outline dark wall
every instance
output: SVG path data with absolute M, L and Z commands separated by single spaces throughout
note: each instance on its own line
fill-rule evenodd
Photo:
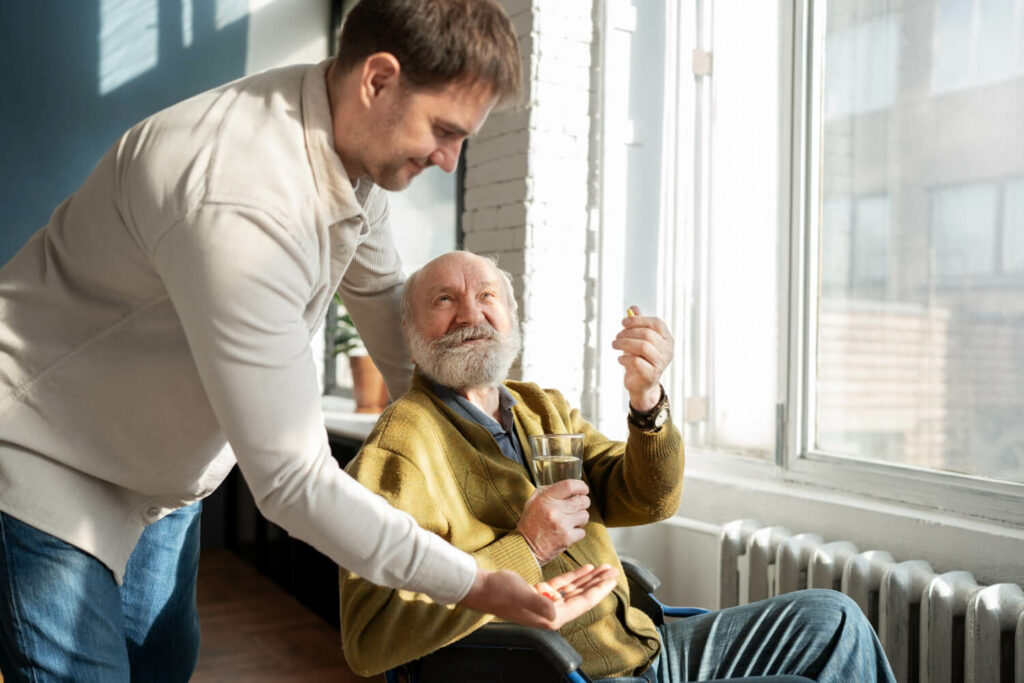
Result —
M 126 129 L 145 117 L 183 98 L 244 75 L 248 34 L 247 0 L 17 0 L 0 3 L 0 162 L 0 264 L 5 263 L 38 228 L 45 224 L 54 208 L 81 184 L 98 160 Z

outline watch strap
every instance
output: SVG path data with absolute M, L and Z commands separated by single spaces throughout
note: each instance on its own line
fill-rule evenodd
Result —
M 661 427 L 667 420 L 669 413 L 669 401 L 663 385 L 661 385 L 661 395 L 659 400 L 651 410 L 644 412 L 637 411 L 630 404 L 628 419 L 629 423 L 639 429 L 646 431 L 655 431 Z

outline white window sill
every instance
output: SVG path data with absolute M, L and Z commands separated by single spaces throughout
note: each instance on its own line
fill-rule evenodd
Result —
M 786 526 L 792 533 L 818 533 L 827 541 L 852 541 L 862 550 L 887 550 L 898 560 L 927 559 L 937 571 L 968 570 L 982 583 L 1005 581 L 1024 583 L 1024 568 L 1019 561 L 1024 555 L 1024 528 L 851 493 L 845 493 L 804 482 L 788 481 L 765 463 L 750 463 L 748 467 L 738 466 L 735 459 L 723 458 L 692 448 L 687 453 L 683 500 L 677 516 L 715 525 L 742 518 L 754 518 L 766 525 Z
M 331 434 L 359 441 L 363 441 L 369 434 L 380 415 L 378 414 L 355 413 L 355 402 L 352 398 L 333 395 L 326 395 L 321 398 L 326 430 Z

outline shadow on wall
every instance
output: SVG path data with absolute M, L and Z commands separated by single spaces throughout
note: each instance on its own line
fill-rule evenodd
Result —
M 248 34 L 248 0 L 48 0 L 44 2 L 0 2 L 0 43 L 3 47 L 0 69 L 4 75 L 3 95 L 0 99 L 0 195 L 0 264 L 6 263 L 37 229 L 44 225 L 58 204 L 77 189 L 108 148 L 132 125 L 149 115 L 194 94 L 244 75 Z

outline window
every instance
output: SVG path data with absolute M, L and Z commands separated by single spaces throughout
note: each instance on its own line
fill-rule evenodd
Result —
M 906 14 L 859 0 L 830 2 L 818 34 L 824 78 L 812 83 L 811 100 L 823 99 L 825 112 L 808 130 L 822 141 L 817 185 L 808 192 L 820 194 L 823 208 L 819 225 L 809 219 L 807 229 L 820 234 L 820 264 L 849 263 L 845 287 L 822 269 L 819 287 L 808 296 L 817 303 L 815 357 L 809 361 L 814 397 L 809 432 L 810 449 L 841 456 L 1024 483 L 1024 354 L 1024 283 L 1003 266 L 1004 249 L 1014 240 L 1012 198 L 1024 158 L 1007 163 L 1005 148 L 1021 145 L 1022 135 L 1014 121 L 1024 115 L 1024 82 L 1006 78 L 1015 71 L 1014 48 L 1024 37 L 1014 26 L 1024 20 L 1014 0 L 936 0 Z M 874 83 L 890 94 L 884 98 L 864 98 L 878 106 L 828 108 L 837 93 L 874 91 Z M 859 41 L 890 57 L 883 61 L 850 56 L 850 36 L 865 32 L 876 37 Z M 999 102 L 1005 116 L 989 121 L 975 115 L 995 103 Z M 957 49 L 958 65 L 949 64 L 948 55 Z M 852 216 L 842 214 L 831 206 L 844 206 Z
M 622 205 L 639 199 L 629 178 L 644 175 L 644 191 L 660 193 L 657 236 L 660 280 L 644 286 L 658 313 L 672 321 L 679 344 L 669 390 L 691 452 L 723 466 L 767 469 L 786 479 L 1020 523 L 1024 489 L 1024 187 L 1024 85 L 1024 0 L 928 0 L 910 5 L 852 0 L 785 4 L 697 2 L 657 3 L 662 34 L 632 35 L 633 43 L 664 46 L 660 59 L 675 66 L 657 70 L 669 95 L 659 111 L 660 164 L 625 166 L 622 181 L 603 191 L 623 194 Z M 654 68 L 639 51 L 616 53 L 616 41 L 608 39 L 605 57 L 636 74 Z M 623 152 L 608 149 L 624 142 L 607 128 L 623 122 L 604 111 L 605 160 Z M 602 235 L 625 222 L 627 242 L 642 233 L 629 216 L 617 224 L 605 214 Z M 631 136 L 649 142 L 653 138 L 629 116 Z M 609 318 L 624 302 L 599 305 Z M 644 103 L 633 94 L 620 108 Z M 606 162 L 603 179 L 617 183 Z M 618 413 L 609 409 L 600 419 L 616 420 Z

